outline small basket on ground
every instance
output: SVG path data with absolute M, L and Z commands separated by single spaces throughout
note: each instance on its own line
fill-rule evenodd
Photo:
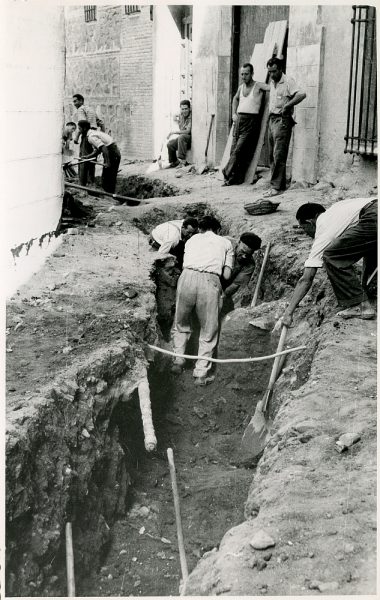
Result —
M 272 213 L 276 211 L 280 203 L 281 202 L 274 202 L 270 200 L 262 199 L 264 200 L 260 200 L 249 202 L 244 205 L 244 209 L 251 215 L 255 216 L 256 215 L 263 215 Z

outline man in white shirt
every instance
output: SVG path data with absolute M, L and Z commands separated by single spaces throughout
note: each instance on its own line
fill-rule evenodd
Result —
M 98 116 L 92 107 L 84 103 L 84 97 L 80 94 L 73 94 L 73 103 L 76 109 L 76 113 L 75 117 L 77 122 L 82 121 L 88 121 L 91 128 L 99 127 L 103 132 L 105 131 L 104 122 Z M 78 164 L 78 172 L 80 184 L 86 186 L 88 181 L 93 184 L 95 177 L 95 164 L 87 163 Z M 74 137 L 74 143 L 78 145 L 80 136 L 81 138 L 79 152 L 79 159 L 90 153 L 92 149 L 86 137 L 80 134 L 79 127 Z
M 302 275 L 298 282 L 285 312 L 277 324 L 276 328 L 282 324 L 290 326 L 294 310 L 310 289 L 317 270 L 324 264 L 339 305 L 344 309 L 336 314 L 345 319 L 356 317 L 363 319 L 374 319 L 376 314 L 369 301 L 366 292 L 356 276 L 353 265 L 363 258 L 364 264 L 362 281 L 365 289 L 368 279 L 376 267 L 377 255 L 377 199 L 365 198 L 356 198 L 338 202 L 326 210 L 322 205 L 314 203 L 303 204 L 298 210 L 296 216 L 301 227 L 314 241 Z
M 295 121 L 293 117 L 294 107 L 306 98 L 306 94 L 298 86 L 293 78 L 289 77 L 283 73 L 283 63 L 279 58 L 273 57 L 267 63 L 267 67 L 270 78 L 269 113 L 268 132 L 269 150 L 271 158 L 271 189 L 262 196 L 269 197 L 277 195 L 286 189 L 286 164 L 288 152 L 292 131 Z
M 196 385 L 204 385 L 213 379 L 207 376 L 213 364 L 206 359 L 211 357 L 216 347 L 218 339 L 219 316 L 222 302 L 222 288 L 220 280 L 222 276 L 226 281 L 230 279 L 234 262 L 234 256 L 232 244 L 227 238 L 217 235 L 221 228 L 219 221 L 211 216 L 204 216 L 199 222 L 199 233 L 195 235 L 186 243 L 184 256 L 183 271 L 179 279 L 177 290 L 176 308 L 173 331 L 173 349 L 176 354 L 185 354 L 186 345 L 192 333 L 191 324 L 191 315 L 195 308 L 200 325 L 198 356 L 202 357 L 197 360 L 193 373 Z M 185 363 L 185 359 L 177 357 L 174 361 L 172 372 L 180 373 Z
M 182 268 L 185 243 L 195 234 L 198 232 L 198 223 L 197 218 L 189 217 L 185 219 L 174 220 L 160 224 L 151 231 L 149 242 L 151 247 L 158 250 L 158 255 L 161 255 L 169 253 L 177 257 L 178 265 L 181 269 Z
M 83 159 L 95 158 L 98 154 L 103 153 L 104 161 L 102 175 L 102 186 L 105 191 L 111 193 L 115 193 L 116 187 L 116 182 L 118 170 L 121 158 L 120 152 L 112 137 L 104 132 L 90 128 L 90 123 L 87 121 L 78 121 L 78 129 L 87 140 L 91 148 L 95 149 L 89 154 L 83 156 Z

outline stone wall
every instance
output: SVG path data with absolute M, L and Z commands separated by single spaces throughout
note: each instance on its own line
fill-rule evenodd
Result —
M 97 6 L 96 21 L 86 23 L 84 19 L 84 6 L 67 7 L 65 11 L 66 29 L 66 52 L 65 119 L 69 120 L 75 116 L 75 110 L 72 104 L 72 94 L 81 93 L 87 103 L 94 107 L 105 121 L 106 131 L 110 132 L 119 146 L 124 158 L 151 158 L 153 152 L 152 147 L 152 25 L 149 6 L 142 6 L 140 12 L 129 15 L 125 14 L 124 6 Z

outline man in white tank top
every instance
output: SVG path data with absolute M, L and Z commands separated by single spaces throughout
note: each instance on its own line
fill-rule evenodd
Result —
M 223 173 L 225 181 L 224 185 L 241 184 L 244 180 L 244 176 L 255 150 L 260 130 L 260 123 L 259 114 L 261 106 L 263 93 L 270 90 L 269 85 L 259 82 L 253 80 L 254 69 L 250 63 L 245 63 L 241 68 L 241 78 L 242 82 L 237 91 L 233 99 L 232 104 L 233 120 L 234 124 L 233 139 L 229 161 L 223 170 Z

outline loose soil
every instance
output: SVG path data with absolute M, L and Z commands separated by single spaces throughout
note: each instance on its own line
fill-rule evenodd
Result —
M 86 540 L 87 547 L 100 545 L 101 553 L 90 568 L 74 525 L 74 548 L 78 547 L 77 593 L 83 595 L 179 595 L 180 569 L 166 447 L 173 447 L 177 467 L 186 550 L 191 575 L 184 592 L 188 595 L 237 595 L 374 594 L 376 558 L 376 418 L 376 322 L 339 322 L 334 316 L 334 299 L 325 275 L 320 272 L 310 295 L 301 305 L 287 343 L 291 346 L 306 343 L 308 349 L 287 359 L 272 402 L 273 436 L 258 466 L 240 462 L 240 437 L 268 381 L 271 363 L 263 363 L 247 368 L 218 367 L 215 383 L 205 388 L 194 387 L 190 368 L 177 378 L 167 375 L 168 362 L 161 358 L 149 367 L 154 421 L 158 440 L 158 451 L 150 456 L 144 451 L 137 395 L 132 393 L 126 402 L 113 402 L 111 413 L 106 402 L 98 415 L 105 433 L 116 424 L 128 480 L 106 527 L 102 525 L 102 544 L 94 534 Z M 17 524 L 28 523 L 24 531 L 35 532 L 33 511 L 43 513 L 38 482 L 22 501 L 26 480 L 25 467 L 13 468 L 18 449 L 30 447 L 39 427 L 41 396 L 46 406 L 52 379 L 84 367 L 95 353 L 111 354 L 120 343 L 131 349 L 129 378 L 137 378 L 143 364 L 144 343 L 156 341 L 153 274 L 155 253 L 148 248 L 146 234 L 155 223 L 189 214 L 203 203 L 208 211 L 219 216 L 232 236 L 251 229 L 273 245 L 258 308 L 238 308 L 223 325 L 218 356 L 257 355 L 272 351 L 278 340 L 269 333 L 281 306 L 297 280 L 311 242 L 293 225 L 296 208 L 305 201 L 320 201 L 326 206 L 343 197 L 366 196 L 374 190 L 358 179 L 307 189 L 294 187 L 283 195 L 278 212 L 253 218 L 243 211 L 243 201 L 259 197 L 266 184 L 266 172 L 258 185 L 223 188 L 215 173 L 201 175 L 170 170 L 152 174 L 166 186 L 175 186 L 181 193 L 173 198 L 154 198 L 151 205 L 129 208 L 109 200 L 95 199 L 81 193 L 75 196 L 96 210 L 95 227 L 77 227 L 78 235 L 65 235 L 61 247 L 50 257 L 42 271 L 9 300 L 7 315 L 7 378 L 8 460 L 10 533 L 17 536 Z M 53 568 L 40 577 L 38 567 L 18 573 L 15 563 L 9 564 L 8 595 L 64 596 L 63 554 L 61 545 Z M 47 558 L 46 550 L 25 544 L 26 555 L 18 555 L 11 541 L 8 552 L 26 563 L 43 565 Z M 354 429 L 362 439 L 345 454 L 338 454 L 333 446 L 338 435 Z M 265 529 L 276 545 L 264 551 L 254 551 L 249 543 L 258 529 Z M 147 164 L 126 167 L 125 175 L 143 177 Z M 91 447 L 91 437 L 82 448 L 82 470 Z M 62 511 L 55 526 L 62 537 L 66 515 Z M 249 288 L 240 300 L 245 307 L 253 292 Z M 112 486 L 120 486 L 117 463 Z M 33 468 L 37 460 L 29 450 L 28 459 Z M 132 299 L 125 293 L 132 289 L 138 292 Z M 100 490 L 105 471 L 98 472 Z M 255 318 L 260 329 L 248 324 Z

